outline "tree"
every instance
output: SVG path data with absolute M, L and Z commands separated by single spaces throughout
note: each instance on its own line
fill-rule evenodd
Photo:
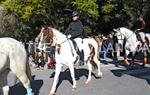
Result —
M 130 10 L 128 6 L 125 2 L 124 0 L 98 0 L 98 7 L 99 5 L 98 9 L 100 17 L 98 18 L 97 31 L 104 31 L 99 33 L 103 33 L 107 34 L 115 28 L 122 27 L 122 26 L 125 27 L 123 26 L 128 27 L 126 26 L 130 27 L 130 23 L 132 18 Z
M 45 1 L 39 0 L 6 0 L 2 2 L 2 4 L 5 8 L 7 13 L 11 12 L 18 20 L 20 25 L 18 26 L 21 26 L 19 30 L 23 32 L 24 36 L 26 34 L 28 34 L 28 36 L 33 37 L 39 32 L 38 27 L 39 27 L 43 24 L 47 24 L 62 31 L 64 31 L 64 30 L 67 25 L 67 23 L 65 23 L 70 21 L 70 13 L 74 10 L 78 9 L 82 12 L 85 17 L 81 19 L 86 23 L 88 24 L 85 26 L 88 27 L 87 25 L 91 25 L 91 27 L 95 20 L 93 20 L 93 19 L 97 19 L 98 15 L 98 11 L 96 9 L 96 5 L 95 0 L 84 0 L 84 2 L 83 2 L 80 0 L 74 0 L 76 1 L 69 0 L 65 1 L 59 0 L 43 0 Z M 79 7 L 81 6 L 77 4 L 81 2 L 82 2 L 83 7 Z M 71 10 L 68 12 L 66 12 L 66 10 Z M 88 2 L 88 6 L 86 5 Z M 29 32 L 28 30 L 30 30 L 30 34 Z M 88 19 L 84 18 L 87 17 Z M 93 18 L 92 20 L 91 17 Z
M 94 17 L 92 18 L 97 19 L 99 16 L 97 8 L 98 7 L 96 3 L 96 0 L 75 0 L 73 3 L 76 8 L 85 13 L 90 17 Z
M 126 26 L 130 28 L 134 25 L 134 22 L 137 14 L 139 13 L 143 14 L 144 17 L 146 21 L 146 23 L 149 23 L 150 18 L 149 16 L 150 10 L 149 0 L 2 0 L 0 3 L 4 8 L 5 10 L 3 17 L 6 19 L 1 21 L 5 22 L 5 24 L 7 20 L 9 22 L 9 25 L 3 24 L 3 26 L 5 25 L 5 31 L 7 35 L 12 33 L 13 34 L 9 36 L 19 37 L 19 38 L 23 37 L 34 38 L 39 32 L 41 28 L 41 25 L 47 24 L 63 32 L 66 28 L 71 20 L 71 14 L 73 10 L 77 10 L 81 12 L 81 20 L 83 23 L 85 29 L 85 35 L 90 35 L 88 34 L 96 35 L 100 33 L 106 33 L 106 34 L 114 28 L 120 27 L 122 26 Z M 13 18 L 14 23 L 10 22 L 11 21 L 9 17 Z M 7 29 L 8 25 L 10 27 Z M 13 31 L 10 33 L 8 32 Z

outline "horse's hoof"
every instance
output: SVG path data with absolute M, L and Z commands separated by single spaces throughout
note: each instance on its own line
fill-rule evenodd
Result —
M 144 58 L 143 65 L 147 64 L 148 63 L 147 58 Z
M 88 80 L 84 83 L 86 84 L 89 84 L 90 80 Z
M 129 63 L 127 59 L 125 59 L 124 62 L 125 65 L 129 65 Z
M 47 95 L 57 95 L 54 93 L 50 93 Z
M 140 66 L 144 68 L 145 66 L 145 64 L 143 64 Z
M 34 93 L 30 94 L 24 94 L 27 95 L 34 95 Z M 0 93 L 0 95 L 1 95 L 1 94 Z
M 74 87 L 73 86 L 72 91 L 75 91 L 76 89 L 76 87 Z
M 103 75 L 101 71 L 98 75 L 98 77 L 102 77 Z

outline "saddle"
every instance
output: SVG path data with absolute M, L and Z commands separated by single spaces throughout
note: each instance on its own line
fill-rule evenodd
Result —
M 135 33 L 136 35 L 137 40 L 142 42 L 142 38 L 139 33 Z
M 84 65 L 84 51 L 82 50 L 80 51 L 78 46 L 76 42 L 72 39 L 71 40 L 73 44 L 73 46 L 80 59 L 79 65 L 81 66 Z

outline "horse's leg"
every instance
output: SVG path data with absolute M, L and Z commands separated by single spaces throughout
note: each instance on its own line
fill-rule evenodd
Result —
M 61 70 L 62 64 L 61 63 L 57 63 L 56 66 L 54 79 L 51 91 L 50 91 L 49 95 L 54 95 L 55 93 L 56 87 L 58 80 Z
M 92 67 L 92 65 L 88 59 L 87 63 L 89 71 L 88 73 L 88 77 L 85 83 L 86 84 L 88 84 L 91 80 Z
M 1 80 L 0 78 L 0 83 L 2 84 L 0 84 L 2 87 L 2 95 L 9 95 L 9 88 L 7 80 L 7 77 L 10 70 L 6 69 L 8 70 L 5 70 L 0 76 Z M 0 93 L 0 95 L 1 95 L 1 94 Z
M 134 51 L 132 53 L 132 60 L 129 66 L 132 67 L 134 63 L 135 58 L 137 53 L 138 52 Z
M 72 85 L 73 90 L 76 89 L 76 85 L 75 74 L 74 68 L 74 64 L 69 64 L 69 67 L 72 79 L 73 83 L 73 87 Z
M 147 64 L 148 63 L 147 56 L 147 51 L 145 50 L 143 51 L 144 55 L 143 64 L 140 66 L 144 67 L 146 63 Z
M 32 91 L 29 78 L 28 77 L 25 70 L 24 70 L 20 68 L 14 68 L 16 67 L 10 69 L 12 70 L 12 71 L 18 78 L 26 89 L 27 91 L 27 95 L 32 95 Z
M 97 59 L 93 61 L 96 63 L 96 64 L 98 68 L 97 67 L 98 71 L 98 77 L 102 77 L 101 67 L 100 64 L 101 64 L 99 60 Z
M 124 63 L 125 65 L 129 65 L 128 59 L 127 56 L 129 53 L 129 51 L 125 50 L 124 49 L 125 54 L 124 55 Z
M 29 78 L 31 79 L 31 75 L 29 75 L 29 71 L 30 73 L 29 69 L 30 71 L 29 64 L 26 63 L 26 58 L 24 59 L 20 59 L 20 57 L 17 58 L 10 56 L 10 64 L 11 62 L 10 67 L 11 71 L 14 73 L 21 82 L 26 89 L 27 93 L 27 95 L 32 95 L 32 91 Z M 16 62 L 20 62 L 20 65 L 19 63 L 17 64 Z M 16 59 L 18 60 L 15 60 Z

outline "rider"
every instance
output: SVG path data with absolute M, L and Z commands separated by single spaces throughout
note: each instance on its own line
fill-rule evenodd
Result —
M 137 26 L 135 27 L 139 28 L 135 30 L 136 35 L 139 42 L 140 41 L 142 43 L 143 43 L 142 39 L 139 33 L 137 33 L 142 31 L 143 33 L 145 30 L 145 25 L 146 27 L 145 22 L 145 20 L 144 22 L 143 16 L 139 16 L 139 18 L 137 20 Z
M 72 20 L 73 20 L 69 25 L 65 32 L 65 36 L 66 34 L 68 39 L 69 37 L 72 41 L 75 48 L 77 48 L 77 45 L 75 41 L 76 41 L 76 38 L 82 38 L 83 32 L 83 25 L 81 21 L 80 20 L 80 13 L 77 11 L 73 11 L 72 16 Z M 80 52 L 78 48 L 77 54 L 80 56 L 80 61 L 79 65 L 84 65 L 84 55 L 83 50 L 81 51 Z
M 138 23 L 137 22 L 138 26 L 137 24 L 138 29 L 134 30 L 137 32 L 142 31 L 144 31 L 145 27 L 145 22 L 143 16 L 140 16 L 137 21 Z

